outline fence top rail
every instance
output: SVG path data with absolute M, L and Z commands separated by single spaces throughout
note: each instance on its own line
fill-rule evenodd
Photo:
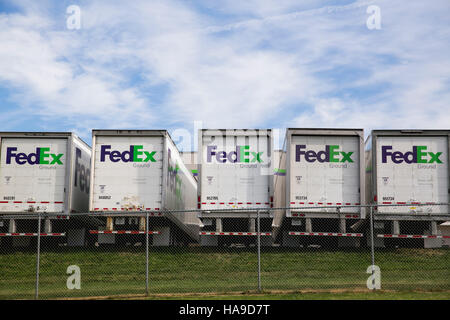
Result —
M 38 213 L 34 212 L 12 213 L 6 213 L 0 214 L 0 219 L 31 218 L 62 217 L 60 216 L 69 217 L 84 216 L 97 217 L 108 216 L 133 217 L 140 216 L 144 217 L 148 215 L 151 217 L 160 217 L 168 214 L 181 213 L 207 213 L 205 214 L 220 212 L 252 212 L 257 213 L 270 212 L 282 210 L 289 210 L 299 212 L 306 212 L 319 209 L 332 209 L 363 208 L 394 207 L 410 207 L 445 206 L 450 206 L 450 203 L 416 203 L 389 204 L 375 204 L 353 205 L 332 205 L 310 206 L 305 206 L 297 207 L 293 206 L 287 207 L 262 208 L 250 207 L 246 208 L 214 209 L 207 210 L 203 209 L 194 209 L 172 210 L 163 209 L 159 210 L 121 211 L 111 211 L 81 212 L 66 214 L 61 214 L 61 212 L 46 212 Z M 438 216 L 444 219 L 450 218 L 450 213 L 445 215 L 439 214 L 439 215 L 430 213 L 420 214 L 415 213 L 415 216 L 422 216 L 426 217 L 431 216 Z

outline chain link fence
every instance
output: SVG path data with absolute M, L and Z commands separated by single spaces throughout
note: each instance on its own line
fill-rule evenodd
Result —
M 449 215 L 435 215 L 448 209 L 448 204 L 405 204 L 392 206 L 359 206 L 367 212 L 365 220 L 353 217 L 325 218 L 309 217 L 307 213 L 283 218 L 275 227 L 266 212 L 291 208 L 257 209 L 247 218 L 202 219 L 198 238 L 190 236 L 165 218 L 166 213 L 143 212 L 111 217 L 112 214 L 73 214 L 69 217 L 46 214 L 35 214 L 2 216 L 0 226 L 0 299 L 39 299 L 103 297 L 134 297 L 150 295 L 173 295 L 189 293 L 203 294 L 252 292 L 361 291 L 385 290 L 394 291 L 441 291 L 450 293 L 450 230 Z M 308 208 L 296 208 L 296 213 L 307 212 Z M 191 214 L 197 215 L 198 211 L 192 210 Z

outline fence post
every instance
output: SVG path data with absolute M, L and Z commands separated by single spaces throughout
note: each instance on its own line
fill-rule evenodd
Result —
M 146 214 L 146 229 L 145 227 L 146 235 L 146 294 L 148 297 L 149 293 L 149 215 L 147 211 Z
M 41 226 L 41 217 L 39 212 L 38 214 L 38 221 L 37 240 L 37 248 L 36 267 L 36 274 L 35 293 L 35 299 L 38 299 L 39 295 L 39 275 L 40 269 L 39 271 L 40 263 L 40 246 Z
M 373 206 L 370 206 L 370 226 L 371 244 L 371 254 L 372 272 L 372 282 L 374 290 L 375 290 L 375 278 L 373 277 L 374 275 L 375 269 L 374 271 L 375 260 L 374 241 L 374 230 L 373 211 Z
M 261 245 L 260 218 L 260 212 L 258 209 L 257 214 L 257 249 L 258 269 L 258 292 L 261 292 L 261 254 L 260 250 Z

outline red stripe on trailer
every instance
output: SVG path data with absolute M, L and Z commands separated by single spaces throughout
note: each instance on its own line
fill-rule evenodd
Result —
M 29 204 L 41 203 L 50 204 L 48 203 L 62 204 L 65 202 L 61 201 L 56 201 L 52 202 L 48 201 L 0 201 L 0 203 L 31 203 Z
M 334 205 L 338 206 L 343 205 L 351 205 L 353 204 L 351 203 L 345 203 L 337 202 L 339 203 L 328 202 L 324 203 L 326 202 L 298 202 L 300 204 L 304 204 L 315 205 L 313 204 L 322 205 Z M 353 205 L 360 205 L 360 203 L 354 203 Z M 295 204 L 296 202 L 291 202 L 291 204 Z
M 198 233 L 200 234 L 198 235 L 215 235 L 234 236 L 255 236 L 259 234 L 255 232 L 208 232 L 202 231 Z M 270 236 L 273 234 L 269 232 L 261 232 L 260 235 L 263 236 Z
M 364 235 L 360 233 L 339 233 L 319 232 L 313 232 L 309 233 L 305 232 L 290 232 L 287 234 L 294 236 L 327 236 L 346 237 L 361 237 Z
M 0 236 L 38 236 L 38 233 L 0 233 Z M 65 236 L 65 233 L 40 233 L 40 236 Z
M 292 216 L 298 217 L 296 216 L 302 216 L 302 217 L 306 215 L 304 214 L 292 213 Z
M 264 204 L 268 205 L 273 204 L 269 202 L 227 202 L 229 203 L 223 202 L 200 202 L 199 201 L 198 206 L 200 209 L 200 204 L 207 205 L 227 205 L 225 204 L 232 205 L 237 205 L 235 204 L 242 205 L 260 205 Z M 295 202 L 292 202 L 292 204 L 295 204 Z
M 382 202 L 382 204 L 391 204 L 408 205 L 418 205 L 422 204 L 431 205 L 435 204 L 435 202 L 415 202 L 417 201 L 411 202 L 405 202 L 401 201 L 403 202 L 394 202 L 396 203 L 390 202 Z M 375 200 L 376 202 L 376 199 Z
M 377 237 L 382 238 L 400 238 L 405 239 L 405 238 L 424 239 L 428 238 L 435 239 L 439 238 L 446 239 L 450 239 L 450 236 L 436 235 L 418 235 L 398 234 L 378 234 Z
M 90 230 L 89 233 L 92 234 L 143 234 L 147 233 L 145 231 L 129 230 L 124 230 L 108 231 Z M 160 231 L 148 231 L 148 234 L 160 234 Z

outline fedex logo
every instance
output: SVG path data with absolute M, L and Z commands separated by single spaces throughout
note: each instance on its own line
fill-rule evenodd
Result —
M 321 163 L 328 162 L 343 162 L 354 163 L 351 157 L 354 152 L 349 152 L 339 151 L 340 147 L 339 145 L 326 145 L 325 150 L 317 152 L 310 150 L 306 150 L 307 146 L 305 145 L 295 145 L 295 161 L 300 163 L 302 155 L 306 161 L 312 163 L 316 161 Z
M 17 147 L 8 147 L 6 151 L 6 164 L 11 164 L 12 159 L 14 159 L 16 163 L 20 165 L 27 164 L 33 165 L 37 164 L 44 165 L 62 165 L 63 163 L 61 159 L 64 154 L 58 154 L 50 153 L 50 147 L 37 147 L 35 153 L 25 154 L 27 153 L 17 153 Z
M 167 184 L 169 188 L 170 192 L 171 190 L 180 201 L 183 201 L 182 188 L 182 184 L 183 186 L 182 180 L 180 176 L 179 166 L 177 162 L 172 160 L 171 154 L 171 150 L 169 147 L 168 152 L 168 164 L 169 162 L 168 175 Z
M 392 152 L 393 146 L 381 146 L 382 154 L 382 163 L 387 163 L 389 157 L 393 163 L 397 164 L 405 162 L 409 164 L 414 163 L 443 163 L 439 158 L 442 154 L 442 152 L 437 152 L 435 153 L 431 152 L 427 152 L 427 146 L 413 146 L 412 150 L 404 153 L 399 151 Z
M 90 182 L 90 169 L 89 167 L 85 167 L 81 162 L 82 158 L 82 151 L 78 148 L 76 148 L 75 157 L 75 164 L 74 185 L 75 187 L 79 186 L 80 190 L 85 193 L 89 194 Z
M 120 162 L 118 161 L 127 162 L 156 162 L 154 156 L 156 153 L 156 151 L 149 152 L 144 150 L 142 145 L 130 145 L 129 150 L 121 152 L 116 150 L 111 151 L 111 145 L 102 145 L 100 155 L 100 161 L 105 163 L 107 156 L 111 162 Z
M 207 146 L 207 161 L 208 163 L 212 162 L 212 158 L 215 157 L 217 162 L 222 163 L 226 163 L 227 161 L 231 163 L 239 163 L 243 162 L 247 163 L 254 162 L 262 163 L 264 161 L 260 158 L 263 152 L 254 152 L 250 151 L 250 146 L 236 146 L 235 151 L 229 152 L 224 151 L 216 152 L 217 146 L 211 145 L 213 146 Z

